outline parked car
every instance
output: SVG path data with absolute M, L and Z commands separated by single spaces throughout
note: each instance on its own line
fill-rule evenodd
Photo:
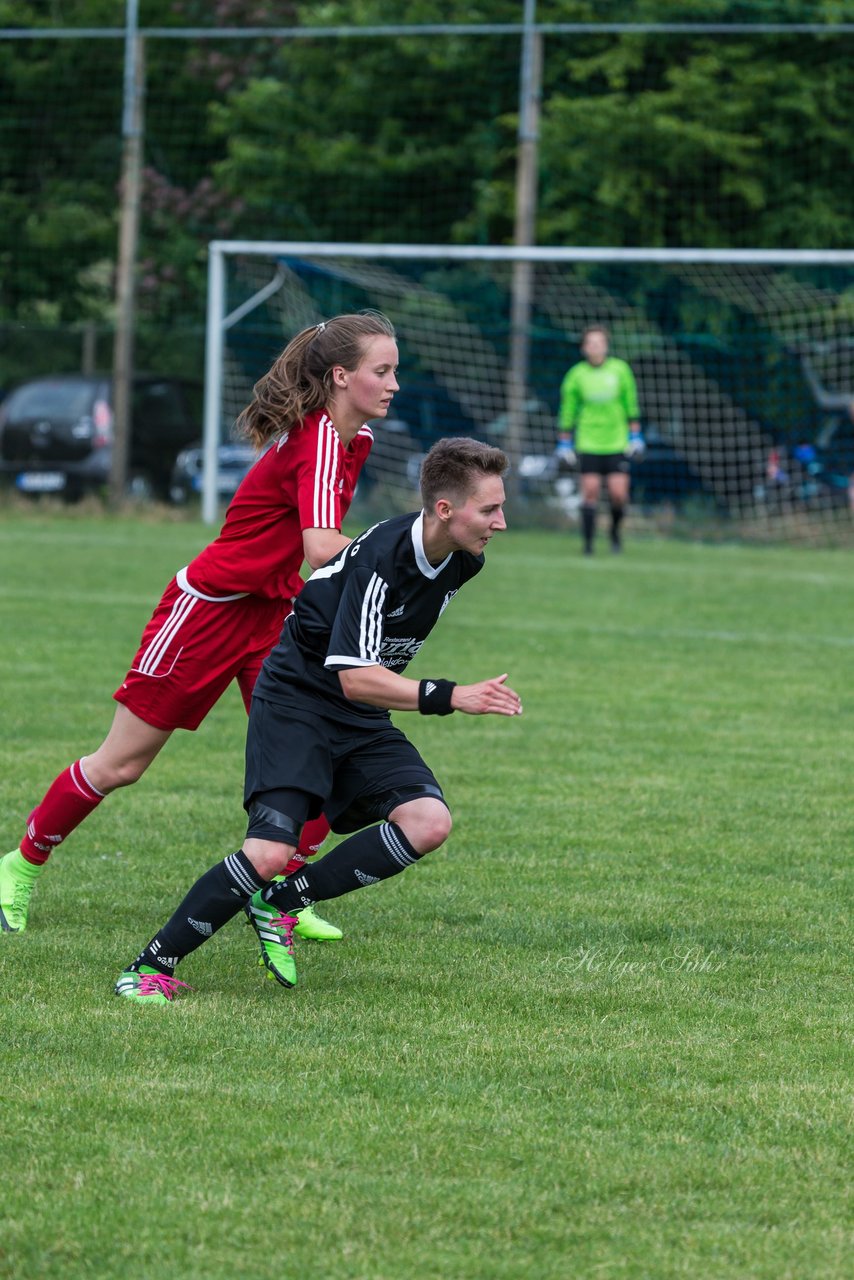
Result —
M 365 498 L 378 487 L 388 492 L 390 499 L 408 507 L 417 501 L 418 475 L 417 469 L 423 454 L 408 422 L 397 416 L 377 420 L 371 423 L 374 434 L 374 442 L 358 482 L 356 494 L 357 498 Z M 417 467 L 413 484 L 413 465 Z
M 390 491 L 408 504 L 416 500 L 418 481 L 417 465 L 422 457 L 408 424 L 401 419 L 395 417 L 373 421 L 374 443 L 358 482 L 357 496 L 365 498 L 378 488 Z M 196 441 L 178 455 L 173 468 L 169 488 L 169 497 L 172 502 L 180 505 L 201 494 L 203 485 L 204 451 L 202 441 Z M 233 440 L 219 444 L 217 492 L 222 499 L 230 500 L 242 480 L 259 455 L 250 443 Z M 417 459 L 414 471 L 412 459 Z
M 29 380 L 12 390 L 0 406 L 0 473 L 11 479 L 18 489 L 29 494 L 55 493 L 72 502 L 87 492 L 100 490 L 109 481 L 114 433 L 112 381 L 108 376 L 62 375 Z M 200 387 L 188 381 L 174 378 L 138 375 L 132 388 L 132 420 L 128 471 L 129 491 L 140 496 L 166 498 L 176 454 L 200 433 Z
M 178 505 L 186 504 L 191 498 L 200 496 L 203 488 L 204 450 L 202 441 L 197 441 L 179 453 L 172 470 L 169 486 L 169 500 Z M 254 446 L 247 441 L 222 442 L 218 448 L 217 493 L 222 498 L 230 500 L 242 480 L 259 456 Z
M 425 373 L 409 379 L 404 377 L 400 390 L 395 393 L 392 409 L 395 419 L 405 424 L 417 450 L 425 454 L 437 439 L 449 436 L 483 436 L 479 425 L 464 409 L 461 403 L 445 388 Z
M 700 497 L 717 504 L 717 499 L 706 490 L 700 477 L 680 452 L 665 440 L 650 425 L 645 432 L 645 449 L 642 457 L 631 458 L 630 471 L 632 503 L 636 508 L 650 508 L 665 503 L 679 509 L 687 500 Z M 580 503 L 577 467 L 562 468 L 553 452 L 523 454 L 519 468 L 521 493 L 534 497 L 556 497 L 563 508 L 572 513 Z

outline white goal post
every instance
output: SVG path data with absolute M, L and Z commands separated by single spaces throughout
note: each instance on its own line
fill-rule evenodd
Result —
M 854 395 L 854 250 L 735 250 L 592 247 L 565 248 L 215 240 L 209 244 L 202 517 L 213 524 L 219 516 L 218 448 L 238 409 L 250 399 L 251 379 L 226 411 L 224 400 L 228 340 L 252 316 L 275 306 L 278 350 L 301 328 L 334 312 L 338 296 L 347 305 L 354 296 L 387 312 L 399 331 L 402 355 L 412 348 L 422 380 L 459 404 L 461 418 L 488 436 L 503 423 L 505 447 L 517 469 L 522 449 L 550 453 L 554 431 L 554 400 L 559 371 L 578 358 L 577 341 L 585 322 L 607 323 L 614 334 L 614 351 L 640 366 L 641 411 L 707 496 L 742 516 L 757 503 L 767 512 L 770 485 L 778 502 L 810 502 L 809 453 L 796 454 L 821 436 L 821 414 L 840 414 Z M 786 404 L 786 380 L 796 376 L 813 398 L 795 422 Z M 786 492 L 769 469 L 779 447 Z M 243 264 L 239 286 L 229 280 L 229 264 Z M 483 292 L 483 310 L 474 311 L 473 294 Z M 321 293 L 311 296 L 314 279 L 321 279 Z

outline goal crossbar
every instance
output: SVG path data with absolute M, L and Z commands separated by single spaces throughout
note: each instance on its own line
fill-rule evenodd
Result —
M 292 258 L 335 258 L 420 261 L 431 260 L 482 262 L 535 265 L 543 263 L 730 264 L 802 267 L 816 265 L 854 266 L 854 250 L 825 250 L 725 249 L 582 246 L 555 247 L 531 246 L 494 246 L 332 242 L 316 242 L 292 240 L 216 240 L 209 242 L 206 352 L 205 364 L 204 455 L 202 485 L 202 516 L 205 523 L 215 524 L 218 512 L 218 447 L 222 436 L 221 401 L 225 334 L 228 328 L 271 295 L 280 286 L 281 260 Z M 226 259 L 236 257 L 265 257 L 277 265 L 270 283 L 229 313 L 226 292 Z

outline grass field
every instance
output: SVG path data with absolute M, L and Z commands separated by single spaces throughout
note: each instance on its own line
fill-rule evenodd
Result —
M 331 903 L 324 913 L 347 931 L 343 944 L 299 947 L 300 985 L 290 994 L 262 978 L 248 926 L 236 921 L 186 962 L 179 975 L 195 989 L 167 1008 L 143 1009 L 113 998 L 112 982 L 204 868 L 240 844 L 244 712 L 233 689 L 196 735 L 178 735 L 138 786 L 111 798 L 61 850 L 39 884 L 26 934 L 0 937 L 2 1020 L 0 1277 L 124 1280 L 310 1276 L 335 1280 L 572 1280 L 576 1277 L 808 1280 L 851 1276 L 851 903 L 854 577 L 850 553 L 631 540 L 625 557 L 580 558 L 575 536 L 508 532 L 490 548 L 486 571 L 454 602 L 411 673 L 473 680 L 507 670 L 526 707 L 520 720 L 398 717 L 443 781 L 457 823 L 447 846 L 395 881 Z M 207 539 L 201 524 L 9 513 L 0 516 L 3 711 L 0 850 L 14 846 L 30 809 L 58 770 L 97 745 L 111 717 L 110 699 L 164 583 Z

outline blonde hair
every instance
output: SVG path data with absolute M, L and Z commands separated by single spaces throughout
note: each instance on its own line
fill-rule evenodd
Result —
M 333 367 L 339 365 L 350 371 L 355 370 L 363 358 L 369 340 L 379 336 L 395 337 L 395 330 L 388 318 L 378 311 L 368 310 L 359 313 L 339 315 L 303 330 L 292 339 L 267 372 L 254 386 L 252 400 L 237 417 L 236 431 L 247 438 L 258 448 L 290 429 L 310 412 L 320 409 L 328 402 L 332 391 L 330 375 Z

